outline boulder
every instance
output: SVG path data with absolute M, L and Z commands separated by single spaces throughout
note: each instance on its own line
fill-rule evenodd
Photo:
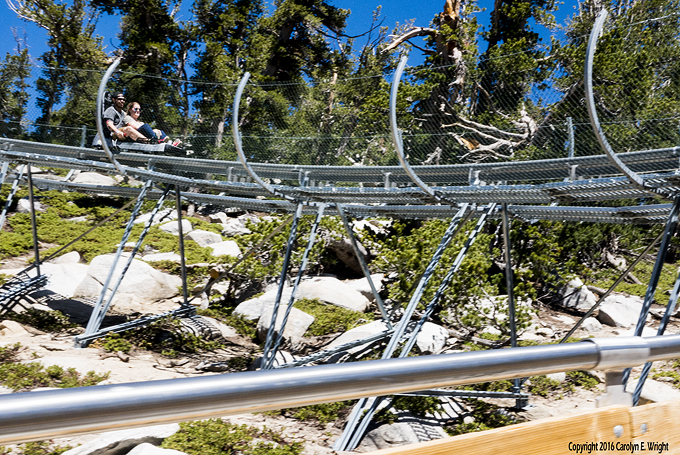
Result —
M 603 324 L 615 327 L 627 328 L 636 325 L 641 311 L 643 302 L 641 298 L 636 296 L 627 296 L 620 294 L 612 294 L 605 299 L 600 305 L 597 319 Z
M 41 264 L 40 269 L 41 273 L 49 277 L 48 282 L 43 288 L 65 297 L 73 297 L 77 288 L 87 277 L 87 273 L 89 268 L 87 264 L 77 263 L 60 263 L 59 257 L 53 263 L 52 261 Z M 12 275 L 19 272 L 19 269 L 15 270 L 3 270 L 3 273 Z M 34 268 L 27 273 L 31 277 L 36 277 L 36 269 Z M 71 254 L 65 261 L 74 260 L 75 256 Z
M 73 178 L 71 182 L 75 183 L 88 184 L 102 186 L 115 186 L 117 182 L 114 178 L 109 176 L 100 174 L 95 172 L 81 172 Z
M 561 292 L 562 299 L 561 304 L 563 307 L 581 312 L 586 312 L 597 303 L 597 299 L 593 293 L 584 285 L 580 278 L 574 278 L 569 282 Z
M 598 332 L 602 330 L 603 328 L 602 324 L 595 318 L 591 317 L 585 319 L 580 328 L 585 331 L 590 332 Z
M 179 227 L 177 222 L 175 221 L 163 224 L 158 228 L 173 235 L 179 235 Z M 183 235 L 187 235 L 192 230 L 192 226 L 190 222 L 186 219 L 182 219 L 182 231 Z
M 187 234 L 185 238 L 192 240 L 198 244 L 199 246 L 204 247 L 214 244 L 222 242 L 222 237 L 218 234 L 213 232 L 202 230 L 194 230 Z
M 71 252 L 64 254 L 53 259 L 48 263 L 57 264 L 75 264 L 80 263 L 82 259 L 80 253 L 76 251 L 71 251 Z
M 172 252 L 167 252 L 165 253 L 154 253 L 145 255 L 142 257 L 140 259 L 146 262 L 163 261 L 171 261 L 177 263 L 181 263 L 181 258 L 179 254 Z
M 166 449 L 158 447 L 152 444 L 144 443 L 137 446 L 126 455 L 185 455 L 187 453 L 171 449 Z
M 265 311 L 272 308 L 274 306 L 278 289 L 274 286 L 258 297 L 247 300 L 241 303 L 234 309 L 233 313 L 241 316 L 249 320 L 254 321 L 258 320 Z M 292 291 L 292 287 L 286 286 L 283 290 L 281 300 L 282 303 L 286 304 L 289 302 Z
M 227 218 L 223 223 L 223 234 L 227 236 L 233 236 L 237 235 L 250 234 L 252 231 L 246 227 L 245 220 L 238 218 Z
M 178 288 L 181 284 L 181 278 L 158 271 L 143 261 L 134 259 L 130 265 L 112 303 L 127 312 L 133 306 L 149 304 L 160 300 L 169 299 L 178 294 Z M 115 254 L 106 254 L 93 259 L 87 271 L 87 275 L 74 291 L 74 296 L 83 297 L 98 297 L 100 293 L 112 266 Z M 128 259 L 130 253 L 122 253 L 109 287 L 114 286 Z
M 330 277 L 316 277 L 311 279 L 301 282 L 298 288 L 298 298 L 318 299 L 328 304 L 334 305 L 355 311 L 362 312 L 366 311 L 370 303 L 364 295 L 348 286 L 336 278 Z
M 442 351 L 446 344 L 448 337 L 448 330 L 443 327 L 433 323 L 425 322 L 418 334 L 416 340 L 416 345 L 421 352 L 425 354 L 436 354 Z
M 212 255 L 218 257 L 223 256 L 227 256 L 240 257 L 241 253 L 240 249 L 237 243 L 231 240 L 227 240 L 207 245 L 213 250 Z
M 366 277 L 356 280 L 349 280 L 344 282 L 347 286 L 359 292 L 366 297 L 370 301 L 374 301 L 374 296 L 371 289 L 368 279 Z M 374 274 L 370 275 L 373 285 L 378 292 L 380 292 L 383 286 L 382 282 L 384 278 L 384 274 Z
M 391 424 L 384 424 L 368 432 L 364 437 L 359 447 L 360 451 L 371 451 L 391 448 L 408 444 L 416 444 L 421 442 L 412 427 L 407 423 L 398 422 Z
M 640 396 L 639 405 L 674 400 L 680 400 L 680 390 L 679 390 L 668 384 L 654 380 L 648 377 L 643 385 Z M 632 377 L 626 388 L 627 392 L 632 393 L 636 389 L 639 378 L 635 378 L 633 381 Z
M 30 335 L 28 331 L 19 323 L 11 320 L 4 320 L 0 322 L 0 336 L 7 337 L 18 337 Z
M 226 223 L 229 218 L 225 212 L 218 212 L 213 214 L 209 214 L 208 217 L 211 223 L 222 223 L 222 224 Z
M 17 203 L 17 207 L 16 211 L 19 213 L 30 213 L 30 202 L 28 198 L 21 198 Z M 37 212 L 45 212 L 46 209 L 44 207 L 40 202 L 34 200 L 34 210 Z
M 177 219 L 177 212 L 173 209 L 168 208 L 166 209 L 159 210 L 154 218 L 152 225 L 156 225 L 161 223 L 165 223 L 169 220 L 173 220 Z M 135 219 L 134 224 L 147 223 L 151 217 L 151 213 L 147 213 L 139 216 Z
M 344 344 L 368 338 L 386 331 L 388 326 L 382 321 L 373 321 L 373 322 L 356 327 L 344 333 L 335 339 L 328 345 L 323 347 L 324 350 L 334 349 Z M 349 348 L 346 352 L 352 354 L 360 352 L 374 344 L 375 341 Z
M 329 243 L 327 248 L 331 251 L 334 252 L 340 261 L 353 271 L 357 273 L 362 273 L 362 270 L 350 241 L 349 238 L 343 238 L 339 240 L 334 240 Z M 357 240 L 359 251 L 365 262 L 368 262 L 368 253 L 364 246 Z
M 296 308 L 292 308 L 288 317 L 286 325 L 283 332 L 283 339 L 287 342 L 294 346 L 300 341 L 309 327 L 314 321 L 314 317 Z M 273 313 L 273 307 L 264 311 L 258 322 L 257 329 L 258 338 L 262 341 L 266 340 Z M 287 305 L 280 305 L 278 309 L 275 327 L 275 333 L 279 334 L 279 329 L 285 316 Z
M 73 449 L 67 451 L 62 455 L 125 455 L 132 449 L 140 444 L 147 443 L 154 445 L 160 444 L 164 439 L 173 435 L 180 429 L 179 424 L 175 424 L 161 425 L 103 433 L 97 438 L 87 443 Z

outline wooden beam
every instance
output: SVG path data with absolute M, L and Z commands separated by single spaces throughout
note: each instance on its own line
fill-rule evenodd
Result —
M 570 415 L 528 422 L 495 429 L 371 452 L 375 455 L 463 455 L 467 454 L 482 455 L 522 455 L 581 454 L 662 453 L 680 453 L 680 432 L 674 424 L 680 414 L 680 401 L 672 401 L 630 408 L 626 406 L 613 406 L 585 411 Z

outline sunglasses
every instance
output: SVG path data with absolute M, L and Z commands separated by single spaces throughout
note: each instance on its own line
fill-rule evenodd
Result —
M 140 110 L 140 108 L 133 108 L 132 111 L 139 112 Z
M 116 98 L 117 101 L 125 101 L 125 98 Z

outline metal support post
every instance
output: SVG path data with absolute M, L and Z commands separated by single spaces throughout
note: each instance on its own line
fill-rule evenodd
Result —
M 357 242 L 352 229 L 349 224 L 343 208 L 341 204 L 336 204 L 336 208 L 340 216 L 361 269 L 368 282 L 374 297 L 381 313 L 383 320 L 389 329 L 391 329 L 392 325 L 390 321 L 383 302 L 371 278 L 370 272 L 359 249 Z
M 31 167 L 29 164 L 27 167 L 27 173 L 29 196 L 30 212 L 32 232 L 34 251 L 34 255 L 36 267 L 36 272 L 37 276 L 40 276 L 40 261 L 39 248 L 36 219 L 34 197 L 33 184 Z
M 24 164 L 19 169 L 18 175 L 13 182 L 10 192 L 8 196 L 4 207 L 0 216 L 0 229 L 3 227 L 5 222 L 7 213 L 15 195 L 18 189 L 19 182 L 23 176 L 24 171 L 26 167 Z
M 655 263 L 652 272 L 639 317 L 635 329 L 634 336 L 642 336 L 643 329 L 653 300 L 655 291 L 660 277 L 665 257 L 669 246 L 678 224 L 680 209 L 680 197 L 675 197 L 665 228 Z M 625 369 L 623 379 L 623 384 L 626 385 L 630 374 L 630 369 Z
M 504 243 L 506 268 L 505 272 L 506 276 L 506 284 L 508 299 L 508 316 L 510 328 L 511 345 L 512 349 L 517 347 L 517 338 L 516 319 L 514 293 L 514 286 L 513 271 L 511 257 L 510 225 L 508 216 L 507 203 L 502 203 L 502 210 L 503 238 Z M 523 398 L 516 399 L 516 409 L 525 409 L 528 405 L 528 400 Z M 521 390 L 522 381 L 517 377 L 514 382 L 513 392 L 520 394 Z
M 87 127 L 86 125 L 82 125 L 81 128 L 81 137 L 80 146 L 82 149 L 85 145 L 87 132 Z
M 674 313 L 680 291 L 680 273 L 679 273 L 670 297 L 663 317 L 657 330 L 657 336 L 662 336 L 664 333 L 672 314 Z M 652 365 L 652 362 L 647 362 L 643 367 L 641 374 L 633 394 L 633 405 L 637 406 L 643 387 Z
M 395 328 L 392 336 L 381 358 L 386 359 L 391 358 L 403 336 L 425 288 L 429 282 L 445 250 L 449 245 L 458 229 L 459 224 L 467 210 L 468 204 L 463 204 L 457 213 L 452 219 L 438 247 L 425 270 L 407 306 L 401 319 Z M 333 449 L 340 451 L 348 450 L 353 443 L 357 443 L 363 433 L 359 434 L 358 424 L 365 426 L 361 421 L 363 411 L 370 407 L 366 415 L 369 420 L 377 406 L 374 398 L 363 398 L 354 406 L 341 437 L 333 445 Z
M 296 209 L 295 216 L 292 222 L 291 229 L 288 240 L 277 292 L 271 320 L 268 331 L 262 356 L 261 365 L 268 365 L 270 353 L 274 336 L 274 331 L 280 303 L 285 283 L 293 247 L 296 237 L 299 220 L 302 214 L 303 203 L 299 202 Z
M 573 158 L 574 156 L 575 143 L 574 142 L 574 137 L 573 122 L 571 117 L 567 117 L 567 125 L 566 125 L 568 132 L 568 139 L 569 143 L 568 152 L 568 158 Z
M 8 172 L 9 166 L 9 162 L 6 161 L 2 163 L 2 166 L 0 172 L 0 185 L 4 184 Z
M 596 402 L 597 407 L 603 407 L 613 405 L 618 405 L 633 406 L 633 399 L 630 393 L 625 392 L 624 375 L 623 371 L 617 370 L 605 371 L 605 394 L 598 398 Z
M 141 190 L 139 194 L 131 215 L 122 238 L 115 255 L 112 265 L 93 310 L 84 334 L 86 336 L 90 335 L 97 331 L 106 313 L 110 302 L 104 305 L 105 298 L 118 261 L 131 232 L 135 220 L 140 210 L 145 197 L 152 184 L 152 180 L 147 180 Z M 86 345 L 75 338 L 75 348 L 82 348 Z
M 178 225 L 178 231 L 180 255 L 181 273 L 183 296 L 182 306 L 188 305 L 188 298 L 187 283 L 186 268 L 185 251 L 183 237 L 181 202 L 181 193 L 178 185 L 175 185 L 175 192 L 176 206 Z
M 297 274 L 285 313 L 269 356 L 266 363 L 262 360 L 260 367 L 262 369 L 272 369 L 277 351 L 282 341 L 285 328 L 291 311 L 293 307 L 298 287 L 302 277 L 306 269 L 309 254 L 314 244 L 316 232 L 323 215 L 326 204 L 319 204 L 316 218 L 310 232 L 308 242 Z M 271 323 L 275 324 L 275 320 Z

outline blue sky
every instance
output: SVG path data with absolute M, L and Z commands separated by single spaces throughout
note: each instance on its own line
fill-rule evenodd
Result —
M 391 29 L 398 23 L 402 24 L 409 20 L 414 19 L 417 26 L 428 26 L 433 17 L 443 10 L 444 0 L 391 0 L 390 2 L 345 0 L 331 0 L 332 5 L 351 10 L 351 14 L 348 20 L 347 35 L 353 35 L 363 33 L 370 27 L 372 13 L 375 8 L 382 3 L 383 24 Z M 46 43 L 47 37 L 45 32 L 34 24 L 18 19 L 3 0 L 0 6 L 3 10 L 4 23 L 0 37 L 0 58 L 4 58 L 5 54 L 13 51 L 16 45 L 13 35 L 12 28 L 16 29 L 20 36 L 26 35 L 30 53 L 35 60 L 47 49 Z M 103 15 L 98 22 L 97 33 L 102 36 L 108 53 L 112 52 L 117 41 L 118 25 L 118 18 Z M 565 0 L 557 14 L 557 23 L 564 23 L 566 17 L 574 14 L 576 0 Z M 488 24 L 490 12 L 493 7 L 493 0 L 479 0 L 479 6 L 487 10 L 478 14 L 478 20 L 481 25 Z M 185 0 L 187 7 L 180 11 L 180 20 L 186 20 L 191 19 L 188 9 L 192 0 Z M 357 42 L 358 46 L 363 43 L 361 38 Z M 412 59 L 417 57 L 412 54 Z

